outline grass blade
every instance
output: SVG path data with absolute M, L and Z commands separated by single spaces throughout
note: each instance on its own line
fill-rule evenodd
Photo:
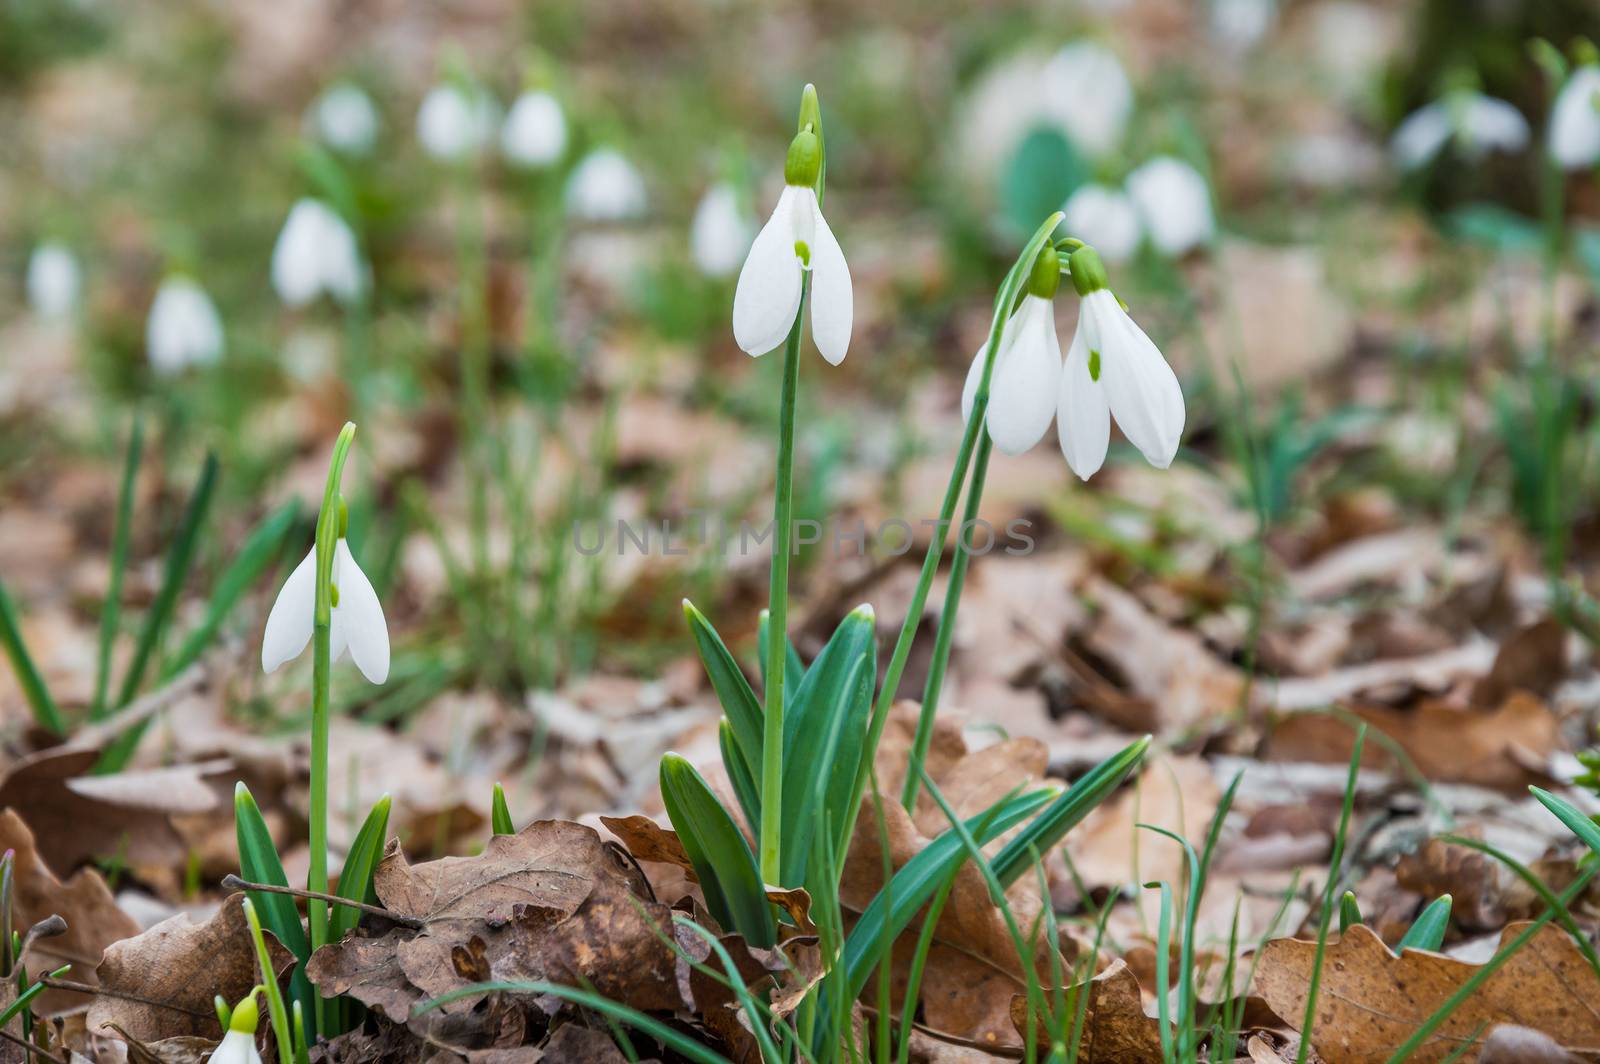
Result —
M 337 894 L 352 901 L 372 904 L 377 901 L 372 888 L 373 876 L 384 850 L 388 817 L 391 805 L 391 798 L 386 794 L 375 803 L 351 845 L 339 877 Z M 337 941 L 355 927 L 361 915 L 359 910 L 344 906 L 333 906 L 330 924 L 330 941 Z M 496 793 L 504 800 L 497 784 Z
M 4 586 L 0 582 L 0 640 L 31 708 L 36 722 L 40 727 L 58 736 L 66 737 L 67 728 L 58 708 L 34 662 L 22 636 L 14 605 Z
M 136 415 L 131 430 L 119 492 L 114 528 L 108 585 L 102 608 L 94 695 L 89 716 L 93 720 L 101 719 L 106 711 L 106 700 L 109 687 L 113 644 L 119 627 L 122 592 L 128 552 L 135 484 L 142 457 L 143 443 L 143 420 Z
M 203 618 L 162 670 L 162 678 L 167 680 L 192 664 L 214 640 L 218 631 L 240 598 L 281 555 L 285 538 L 294 524 L 298 511 L 298 502 L 290 501 L 273 511 L 253 529 L 237 555 L 217 581 Z
M 516 833 L 503 787 L 498 781 L 493 788 L 491 806 L 491 827 L 493 835 L 512 835 Z

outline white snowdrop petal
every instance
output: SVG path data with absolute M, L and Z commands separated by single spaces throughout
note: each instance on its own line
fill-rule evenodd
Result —
M 592 222 L 621 222 L 644 215 L 648 199 L 643 178 L 629 160 L 615 149 L 602 148 L 591 152 L 580 161 L 569 176 L 564 194 L 567 213 L 575 219 Z
M 987 416 L 988 432 L 997 449 L 1006 454 L 1017 455 L 1026 452 L 1043 437 L 1055 412 L 1061 365 L 1061 354 L 1054 324 L 1053 307 L 1049 300 L 1029 294 L 1013 319 L 1011 328 L 1016 330 L 1016 337 L 1003 367 L 997 366 L 991 380 L 991 396 Z
M 725 183 L 719 183 L 707 190 L 696 209 L 690 228 L 690 248 L 693 259 L 702 273 L 710 277 L 724 277 L 735 272 L 750 249 L 753 225 L 740 204 L 736 189 Z
M 802 268 L 795 251 L 794 204 L 799 189 L 787 185 L 770 218 L 757 236 L 742 267 L 736 287 L 733 310 L 733 329 L 736 341 L 741 349 L 754 356 L 762 355 L 782 344 L 793 324 L 800 303 Z
M 315 135 L 329 145 L 348 154 L 363 155 L 369 153 L 376 139 L 379 125 L 379 119 L 375 106 L 366 92 L 357 85 L 346 83 L 333 86 L 323 93 L 314 104 L 310 117 Z
M 268 616 L 262 642 L 262 665 L 265 672 L 270 673 L 302 652 L 311 638 L 314 620 L 315 572 L 315 547 L 293 571 L 281 589 Z
M 255 1044 L 255 1034 L 242 1031 L 229 1030 L 209 1058 L 207 1064 L 261 1064 L 261 1058 Z
M 338 612 L 343 622 L 343 633 L 353 661 L 370 682 L 380 685 L 387 679 L 390 663 L 390 647 L 385 618 L 378 598 L 370 582 L 353 557 L 345 539 L 340 538 L 336 548 L 339 596 Z
M 1414 112 L 1401 122 L 1391 141 L 1391 150 L 1396 162 L 1402 169 L 1414 170 L 1432 160 L 1449 140 L 1452 132 L 1452 122 L 1445 102 L 1435 101 Z
M 1092 377 L 1090 370 L 1090 352 L 1085 329 L 1081 322 L 1069 347 L 1061 378 L 1057 412 L 1057 424 L 1060 447 L 1069 466 L 1079 478 L 1086 481 L 1102 467 L 1108 449 L 1110 422 L 1110 410 L 1104 386 Z
M 1464 120 L 1467 126 L 1466 135 L 1475 147 L 1510 152 L 1518 151 L 1526 145 L 1529 135 L 1529 128 L 1526 120 L 1518 109 L 1507 101 L 1477 94 L 1473 96 L 1467 108 Z
M 1134 98 L 1132 86 L 1118 57 L 1099 43 L 1087 39 L 1068 43 L 1048 61 L 1042 74 L 1044 105 L 1049 115 L 1061 124 L 1070 139 L 1091 156 L 1105 155 L 1120 142 L 1133 109 Z M 1019 106 L 1014 99 L 1009 105 L 1014 109 Z
M 60 319 L 69 316 L 77 305 L 81 283 L 81 275 L 76 256 L 66 247 L 58 243 L 46 242 L 37 246 L 30 257 L 27 270 L 26 285 L 30 305 L 35 313 L 46 319 Z
M 803 202 L 802 209 L 809 207 L 813 217 L 813 234 L 809 243 L 811 259 L 811 306 L 813 339 L 820 353 L 832 365 L 839 365 L 846 356 L 853 325 L 853 288 L 847 262 L 820 209 L 813 189 L 805 188 L 797 191 Z
M 1152 465 L 1162 469 L 1170 465 L 1177 451 L 1185 417 L 1181 386 L 1157 347 L 1119 305 L 1110 290 L 1100 290 L 1083 299 L 1084 313 L 1090 315 L 1087 341 L 1101 351 L 1101 379 L 1112 415 L 1125 435 Z
M 1587 65 L 1579 68 L 1571 74 L 1558 96 L 1551 114 L 1549 137 L 1550 156 L 1565 169 L 1583 169 L 1600 162 L 1600 80 L 1600 66 Z
M 567 129 L 564 113 L 559 102 L 551 94 L 541 91 L 524 92 L 516 101 L 507 116 L 501 132 L 501 148 L 505 156 L 514 163 L 531 168 L 547 167 L 558 161 L 566 149 Z
M 1155 249 L 1170 257 L 1179 256 L 1209 241 L 1216 231 L 1209 188 L 1203 175 L 1187 162 L 1170 156 L 1159 156 L 1148 161 L 1128 176 L 1126 187 Z
M 154 368 L 160 373 L 174 373 L 194 364 L 213 362 L 221 355 L 223 339 L 220 317 L 209 296 L 194 281 L 181 277 L 172 277 L 163 282 L 152 304 L 146 328 L 147 354 Z
M 1098 184 L 1086 184 L 1074 191 L 1063 207 L 1064 217 L 1063 224 L 1068 232 L 1094 246 L 1105 262 L 1116 263 L 1126 261 L 1136 251 L 1142 235 L 1142 228 L 1138 212 L 1131 198 L 1121 190 Z
M 980 385 L 988 346 L 986 341 L 977 351 L 970 365 L 964 383 L 961 401 L 961 409 L 963 424 L 970 419 L 975 402 L 977 392 Z M 1002 340 L 1002 350 L 996 355 L 996 369 L 998 370 L 1000 356 L 1004 350 L 1004 340 Z

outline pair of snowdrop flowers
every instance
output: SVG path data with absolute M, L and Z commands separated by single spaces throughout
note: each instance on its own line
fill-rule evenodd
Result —
M 1019 455 L 1038 443 L 1055 419 L 1062 453 L 1073 472 L 1085 481 L 1101 468 L 1108 450 L 1111 419 L 1152 465 L 1166 469 L 1174 459 L 1185 422 L 1184 400 L 1176 377 L 1156 346 L 1129 315 L 1110 287 L 1101 257 L 1091 245 L 1078 246 L 1067 259 L 1067 269 L 1080 299 L 1079 320 L 1064 363 L 1055 327 L 1053 299 L 1060 283 L 1061 261 L 1055 246 L 1046 245 L 1032 268 L 1022 300 L 1004 330 L 990 373 L 986 428 L 995 447 L 1005 454 Z M 988 345 L 976 352 L 962 394 L 962 416 L 970 420 L 983 381 Z
M 1396 163 L 1402 170 L 1417 170 L 1429 163 L 1451 143 L 1468 159 L 1477 160 L 1490 151 L 1517 152 L 1527 145 L 1530 133 L 1527 121 L 1515 106 L 1504 100 L 1488 96 L 1472 88 L 1457 88 L 1409 115 L 1396 130 L 1389 147 Z
M 736 285 L 733 310 L 733 329 L 737 345 L 752 356 L 760 356 L 782 344 L 797 320 L 807 275 L 810 281 L 813 341 L 828 363 L 838 366 L 846 356 L 853 323 L 853 285 L 844 254 L 822 213 L 817 191 L 822 161 L 822 144 L 816 132 L 809 127 L 800 131 L 791 142 L 784 168 L 785 186 L 771 216 L 751 244 Z
M 447 81 L 434 86 L 424 98 L 417 115 L 417 136 L 427 153 L 444 162 L 459 162 L 480 151 L 495 139 L 497 125 L 499 146 L 506 160 L 524 169 L 545 169 L 558 163 L 566 151 L 568 135 L 565 113 L 559 101 L 550 92 L 529 88 L 516 99 L 501 124 L 499 106 L 488 90 Z
M 1157 253 L 1175 259 L 1209 242 L 1217 231 L 1209 186 L 1204 176 L 1191 164 L 1172 156 L 1154 157 L 1129 174 L 1123 188 L 1091 183 L 1076 189 L 1063 206 L 1064 221 L 1069 230 L 1096 247 L 1107 261 L 1115 263 L 1129 259 L 1146 236 Z
M 347 652 L 363 675 L 373 684 L 384 684 L 390 667 L 390 647 L 385 616 L 373 586 L 356 561 L 346 540 L 347 514 L 340 501 L 340 524 L 331 567 L 332 601 L 330 613 L 330 663 L 339 661 Z M 263 670 L 268 674 L 302 653 L 313 635 L 317 579 L 316 545 L 286 580 L 269 614 L 264 631 L 261 655 Z

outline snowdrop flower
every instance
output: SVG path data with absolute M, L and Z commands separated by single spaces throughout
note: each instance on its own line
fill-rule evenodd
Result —
M 1122 65 L 1114 53 L 1091 41 L 1078 41 L 1063 47 L 1050 61 L 1045 72 L 1045 90 L 1054 102 L 1055 112 L 1070 139 L 1089 154 L 1099 156 L 1108 152 L 1120 142 L 1133 106 L 1133 90 Z
M 844 254 L 823 216 L 815 188 L 821 168 L 821 140 L 808 128 L 795 135 L 785 162 L 785 187 L 770 217 L 751 246 L 737 281 L 733 310 L 733 332 L 740 348 L 757 357 L 784 343 L 800 308 L 803 274 L 811 272 L 811 307 L 813 340 L 827 362 L 837 366 L 846 355 L 853 323 L 853 287 Z
M 433 87 L 424 99 L 417 116 L 417 135 L 425 150 L 436 159 L 449 162 L 458 162 L 482 149 L 492 134 L 497 119 L 495 103 L 486 92 L 465 89 L 453 82 L 444 82 Z
M 329 88 L 314 102 L 307 116 L 307 125 L 316 138 L 336 149 L 350 155 L 366 155 L 372 150 L 378 134 L 379 118 L 372 100 L 363 89 L 352 83 L 340 83 Z
M 1106 455 L 1111 417 L 1151 464 L 1166 469 L 1175 456 L 1185 420 L 1184 400 L 1176 377 L 1153 342 L 1129 316 L 1108 286 L 1104 266 L 1093 248 L 1085 246 L 1074 252 L 1069 262 L 1073 283 L 1081 298 L 1079 319 L 1060 381 L 1057 416 L 1060 446 L 1071 469 L 1084 481 L 1100 469 Z
M 271 276 L 274 287 L 285 304 L 295 308 L 308 304 L 324 291 L 346 305 L 360 296 L 363 284 L 363 269 L 354 233 L 339 214 L 319 200 L 304 197 L 293 206 L 275 245 L 271 266 Z
M 1567 80 L 1556 100 L 1551 117 L 1548 146 L 1552 159 L 1565 169 L 1574 170 L 1593 166 L 1600 161 L 1600 66 L 1588 64 L 1576 68 Z
M 222 323 L 215 305 L 205 290 L 190 278 L 174 275 L 163 281 L 152 304 L 147 321 L 146 336 L 147 355 L 156 371 L 163 374 L 176 373 L 191 365 L 214 363 L 221 357 L 224 340 Z
M 546 168 L 559 161 L 566 148 L 567 138 L 566 120 L 560 103 L 549 92 L 529 90 L 518 97 L 508 114 L 501 130 L 501 149 L 506 158 L 516 165 L 531 169 Z
M 1277 0 L 1212 0 L 1210 8 L 1210 28 L 1213 38 L 1236 54 L 1247 51 L 1259 43 L 1271 27 L 1277 14 Z
M 44 319 L 62 319 L 68 317 L 77 306 L 81 284 L 80 269 L 76 258 L 66 246 L 56 242 L 45 242 L 37 246 L 30 256 L 26 276 L 26 286 L 29 302 L 35 313 Z
M 646 212 L 647 196 L 642 175 L 620 152 L 610 148 L 602 148 L 591 152 L 578 163 L 569 177 L 565 192 L 566 209 L 570 217 L 587 222 L 618 222 L 635 218 Z
M 1391 140 L 1391 151 L 1397 164 L 1404 170 L 1414 170 L 1432 161 L 1452 139 L 1467 158 L 1475 160 L 1491 150 L 1513 152 L 1525 147 L 1529 137 L 1529 127 L 1524 117 L 1511 103 L 1463 88 L 1415 111 L 1402 122 Z
M 1022 302 L 1007 323 L 991 372 L 986 426 L 993 444 L 1004 454 L 1017 455 L 1026 452 L 1044 436 L 1055 413 L 1062 359 L 1054 318 L 1053 298 L 1059 284 L 1060 268 L 1056 249 L 1047 243 L 1034 263 Z M 987 343 L 974 355 L 962 392 L 962 419 L 970 419 L 982 380 L 987 354 Z
M 1137 210 L 1131 198 L 1122 190 L 1098 184 L 1087 184 L 1075 190 L 1063 206 L 1064 224 L 1067 230 L 1097 248 L 1106 260 L 1114 263 L 1126 261 L 1136 251 L 1142 235 L 1142 227 Z
M 385 617 L 372 585 L 355 560 L 346 542 L 343 516 L 332 563 L 333 601 L 330 626 L 330 663 L 339 661 L 347 649 L 356 665 L 369 681 L 379 685 L 386 680 L 390 663 L 390 648 Z M 315 545 L 286 581 L 269 613 L 262 643 L 262 666 L 268 674 L 303 652 L 313 633 L 316 587 L 316 550 Z
M 262 1064 L 262 1060 L 256 1047 L 255 1036 L 259 1020 L 259 1009 L 255 999 L 255 990 L 232 1010 L 228 1030 L 221 1042 L 209 1058 L 209 1064 Z
M 701 272 L 710 277 L 726 277 L 736 270 L 751 246 L 753 223 L 742 206 L 736 188 L 724 182 L 714 185 L 706 191 L 696 210 L 691 224 L 690 237 L 691 255 Z
M 1159 156 L 1145 163 L 1128 176 L 1126 186 L 1155 248 L 1168 257 L 1178 257 L 1210 240 L 1216 231 L 1209 189 L 1204 177 L 1191 164 L 1170 156 Z

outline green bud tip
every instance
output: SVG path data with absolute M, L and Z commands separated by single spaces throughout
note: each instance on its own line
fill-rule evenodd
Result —
M 867 620 L 871 620 L 875 619 L 875 612 L 873 606 L 869 603 L 863 603 L 852 610 L 852 614 Z
M 1053 247 L 1046 245 L 1036 258 L 1029 275 L 1027 289 L 1029 294 L 1048 300 L 1053 298 L 1059 285 L 1060 273 L 1059 259 Z
M 339 594 L 337 585 L 330 582 L 329 588 L 330 594 L 330 606 L 335 607 L 339 606 Z
M 1074 286 L 1080 296 L 1087 296 L 1093 292 L 1108 288 L 1108 276 L 1101 258 L 1092 246 L 1086 245 L 1073 252 L 1069 259 L 1069 266 Z
M 1596 46 L 1594 42 L 1587 38 L 1579 37 L 1573 41 L 1570 49 L 1574 64 L 1578 66 L 1589 66 L 1600 65 L 1600 50 Z
M 818 179 L 821 163 L 821 143 L 816 134 L 810 130 L 801 130 L 792 140 L 787 154 L 784 173 L 786 185 L 802 187 L 814 187 Z
M 229 1031 L 255 1035 L 259 1020 L 259 1008 L 255 996 L 265 988 L 257 986 L 233 1008 L 229 1027 Z

